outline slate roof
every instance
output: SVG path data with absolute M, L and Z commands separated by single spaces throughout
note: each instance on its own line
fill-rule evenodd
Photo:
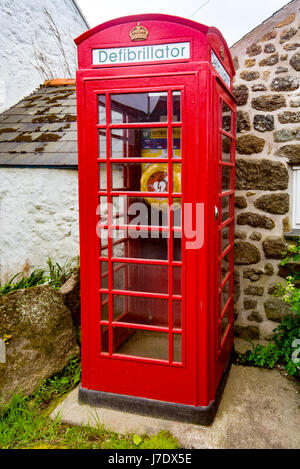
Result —
M 76 168 L 78 163 L 77 146 L 77 117 L 75 80 L 52 80 L 44 84 L 36 91 L 0 115 L 0 166 L 10 167 L 15 166 L 39 166 L 72 167 Z

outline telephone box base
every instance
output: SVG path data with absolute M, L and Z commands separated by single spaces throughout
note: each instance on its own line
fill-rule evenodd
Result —
M 136 397 L 91 390 L 80 387 L 78 398 L 80 404 L 85 404 L 96 407 L 103 407 L 125 412 L 177 421 L 180 422 L 196 424 L 205 426 L 209 426 L 213 423 L 228 377 L 232 362 L 233 354 L 232 353 L 226 367 L 217 391 L 215 400 L 205 407 L 200 406 L 196 407 L 188 405 Z

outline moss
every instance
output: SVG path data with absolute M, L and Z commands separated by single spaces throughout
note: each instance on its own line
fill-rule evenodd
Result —
M 0 134 L 7 133 L 17 132 L 18 130 L 19 129 L 9 128 L 3 128 L 5 129 L 0 129 Z
M 62 120 L 61 118 L 61 121 L 74 122 L 78 121 L 77 120 L 77 116 L 76 115 L 66 114 Z
M 35 152 L 42 153 L 44 151 L 45 147 L 43 146 L 39 147 L 38 146 L 35 150 Z
M 35 142 L 53 142 L 57 141 L 62 138 L 61 135 L 57 134 L 49 133 L 50 132 L 45 132 L 36 139 L 35 138 Z
M 45 108 L 36 112 L 35 115 L 42 115 L 48 112 L 49 112 L 50 108 L 48 107 L 49 108 Z
M 24 108 L 27 108 L 25 109 L 33 107 L 36 105 L 32 103 L 29 103 L 25 105 Z
M 32 123 L 50 123 L 59 122 L 59 120 L 57 114 L 47 114 L 49 115 L 39 117 L 32 120 Z
M 26 135 L 26 133 L 23 133 L 19 135 L 14 139 L 13 138 L 12 142 L 32 142 L 32 138 L 31 135 Z
M 29 102 L 35 101 L 36 100 L 42 97 L 39 95 L 37 96 L 31 97 L 24 99 L 24 101 Z

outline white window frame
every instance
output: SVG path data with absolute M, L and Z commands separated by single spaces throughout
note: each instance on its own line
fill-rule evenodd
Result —
M 300 231 L 300 166 L 294 166 L 293 169 L 293 203 L 292 224 L 292 229 L 299 229 Z

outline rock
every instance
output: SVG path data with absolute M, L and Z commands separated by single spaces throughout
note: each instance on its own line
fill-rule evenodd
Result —
M 74 328 L 70 311 L 64 302 L 63 296 L 48 285 L 43 285 L 35 287 L 12 292 L 4 296 L 0 301 L 0 338 L 6 334 L 12 336 L 6 349 L 7 359 L 6 364 L 0 364 L 0 401 L 8 403 L 14 393 L 21 392 L 25 395 L 29 395 L 35 391 L 43 380 L 61 371 L 67 364 L 70 358 L 81 354 L 76 339 Z
M 269 276 L 272 276 L 274 273 L 274 269 L 272 265 L 273 264 L 267 263 L 264 268 L 265 274 Z
M 235 234 L 235 239 L 239 239 L 243 240 L 246 239 L 247 235 L 247 233 L 243 231 L 235 230 L 234 236 Z
M 250 236 L 249 238 L 252 240 L 256 241 L 260 241 L 262 238 L 262 234 L 258 232 L 253 232 Z
M 249 71 L 244 71 L 240 73 L 240 78 L 245 80 L 247 81 L 251 81 L 255 80 L 259 78 L 260 74 L 259 72 Z
M 278 287 L 278 283 L 275 283 L 271 284 L 268 288 L 268 294 L 273 295 L 275 295 L 277 291 Z
M 281 66 L 277 67 L 277 68 L 275 72 L 277 74 L 284 73 L 288 72 L 288 68 L 286 67 Z
M 244 293 L 247 295 L 258 296 L 263 296 L 264 292 L 264 288 L 260 286 L 255 286 L 251 285 L 244 289 Z
M 264 252 L 267 259 L 271 258 L 272 259 L 282 259 L 287 249 L 287 245 L 284 239 L 280 237 L 268 237 L 262 242 Z
M 248 321 L 259 322 L 259 323 L 263 322 L 263 320 L 259 312 L 255 311 L 254 311 L 247 317 Z
M 252 99 L 251 104 L 254 109 L 261 111 L 273 111 L 281 108 L 286 106 L 286 99 L 284 95 L 269 95 L 265 96 L 262 96 L 255 98 Z
M 266 44 L 264 48 L 264 52 L 267 53 L 274 53 L 276 50 L 275 46 L 273 44 L 269 43 L 270 44 Z
M 245 297 L 244 300 L 244 308 L 247 310 L 253 309 L 257 308 L 258 301 L 255 299 Z
M 250 121 L 249 114 L 248 112 L 241 111 L 237 111 L 237 115 L 236 113 L 237 119 L 237 131 L 238 133 L 245 132 L 249 132 L 251 129 L 251 125 Z
M 69 308 L 71 312 L 74 325 L 76 327 L 80 326 L 81 320 L 81 309 L 80 286 L 80 270 L 78 267 L 64 285 L 59 290 L 62 295 L 64 295 L 66 304 Z
M 264 273 L 262 270 L 258 269 L 245 269 L 243 273 L 243 277 L 250 280 L 250 281 L 255 282 L 259 280 L 260 280 L 261 276 L 265 274 Z M 246 293 L 251 295 L 253 293 Z
M 239 106 L 243 106 L 247 103 L 249 95 L 249 91 L 247 86 L 245 85 L 238 85 L 240 86 L 235 86 L 233 89 L 233 93 L 237 101 L 237 105 Z
M 274 191 L 287 189 L 288 185 L 288 172 L 285 164 L 264 159 L 247 160 L 243 158 L 236 161 L 236 190 L 257 190 Z
M 286 76 L 284 77 L 278 77 L 274 79 L 271 83 L 271 90 L 274 91 L 293 91 L 299 88 L 299 82 L 297 78 L 290 76 Z
M 245 197 L 243 196 L 235 196 L 235 206 L 238 208 L 242 209 L 247 207 L 247 201 Z
M 240 276 L 239 272 L 235 270 L 234 273 L 234 303 L 237 303 L 239 299 L 241 291 L 240 284 Z
M 274 54 L 271 56 L 269 56 L 263 59 L 259 62 L 259 66 L 272 66 L 278 63 L 279 61 L 279 56 L 278 54 Z
M 249 134 L 238 137 L 236 141 L 236 146 L 237 152 L 241 154 L 250 155 L 255 153 L 259 153 L 263 151 L 265 144 L 265 140 L 254 135 Z
M 300 97 L 294 99 L 291 99 L 290 103 L 290 106 L 296 108 L 300 107 Z
M 238 240 L 236 241 L 235 242 L 235 264 L 238 265 L 249 265 L 258 263 L 261 259 L 260 253 L 257 247 L 254 245 L 248 242 Z
M 299 164 L 300 162 L 300 144 L 290 144 L 281 147 L 276 151 L 275 155 L 278 156 L 286 157 L 289 159 L 289 163 L 292 164 Z
M 297 30 L 294 28 L 290 28 L 289 30 L 285 30 L 281 33 L 280 38 L 280 44 L 282 44 L 287 41 L 291 39 L 295 34 L 296 36 Z
M 238 324 L 234 324 L 234 333 L 236 337 L 239 337 L 245 339 L 250 339 L 252 340 L 259 339 L 259 328 L 256 326 L 242 326 Z
M 295 13 L 293 13 L 291 14 L 278 24 L 274 27 L 276 28 L 280 28 L 285 26 L 291 23 L 295 20 Z
M 262 76 L 262 77 L 264 81 L 268 81 L 270 76 L 270 72 L 268 69 L 267 71 L 263 71 Z
M 300 71 L 300 53 L 296 53 L 291 57 L 290 64 L 296 71 Z
M 293 111 L 284 111 L 278 115 L 279 122 L 283 124 L 290 123 L 299 123 L 300 121 L 300 111 L 295 112 Z
M 262 51 L 262 46 L 255 43 L 254 43 L 247 48 L 246 53 L 251 57 L 255 56 L 261 53 Z
M 282 47 L 287 51 L 296 50 L 299 46 L 300 48 L 300 43 L 290 43 L 292 44 L 287 44 Z
M 266 212 L 273 214 L 279 214 L 283 215 L 289 211 L 289 193 L 277 193 L 275 194 L 266 194 L 258 198 L 254 203 L 255 207 Z
M 269 32 L 264 35 L 261 39 L 262 42 L 266 42 L 272 39 L 276 38 L 277 34 L 274 30 L 273 30 Z
M 264 91 L 268 90 L 267 89 L 265 85 L 263 84 L 256 84 L 252 85 L 252 88 L 251 88 L 253 92 Z
M 280 60 L 283 61 L 287 60 L 288 58 L 288 54 L 283 54 L 280 56 Z
M 276 131 L 273 133 L 274 141 L 279 143 L 289 141 L 295 139 L 299 139 L 300 141 L 300 128 L 296 129 L 287 130 L 289 129 L 283 129 Z
M 266 216 L 255 213 L 249 212 L 243 212 L 237 216 L 237 224 L 240 225 L 248 225 L 254 227 L 258 227 L 266 229 L 271 230 L 275 227 L 275 224 L 273 220 Z
M 289 233 L 291 230 L 291 226 L 289 217 L 288 216 L 286 217 L 282 220 L 283 232 L 285 233 Z
M 274 116 L 272 115 L 255 115 L 254 118 L 254 128 L 258 131 L 262 132 L 274 130 Z
M 245 61 L 245 65 L 248 69 L 249 68 L 255 65 L 256 63 L 256 59 L 252 59 L 254 58 L 250 59 L 246 59 Z
M 277 322 L 281 322 L 284 318 L 287 315 L 291 314 L 291 310 L 288 304 L 279 298 L 275 297 L 269 299 L 264 302 L 264 307 L 266 315 L 268 319 L 269 320 Z
M 236 57 L 233 57 L 233 62 L 235 70 L 238 70 L 239 68 L 239 62 L 238 57 L 234 56 Z

